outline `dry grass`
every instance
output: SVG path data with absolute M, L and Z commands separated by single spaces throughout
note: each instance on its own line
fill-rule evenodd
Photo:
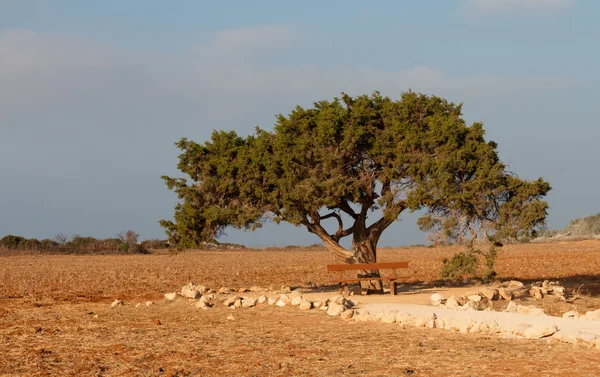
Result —
M 329 277 L 324 266 L 334 260 L 324 251 L 286 251 L 242 251 L 188 252 L 176 255 L 86 256 L 0 256 L 0 375 L 81 375 L 114 376 L 144 375 L 235 376 L 404 376 L 596 376 L 600 375 L 597 350 L 534 341 L 508 340 L 484 336 L 467 336 L 435 330 L 408 329 L 377 323 L 349 324 L 316 311 L 300 312 L 292 309 L 256 308 L 234 311 L 235 321 L 225 320 L 231 311 L 221 306 L 209 311 L 198 310 L 185 300 L 139 308 L 128 304 L 147 299 L 160 299 L 164 292 L 176 290 L 190 280 L 213 287 L 304 285 L 325 284 Z M 513 245 L 504 248 L 498 260 L 497 269 L 501 278 L 540 279 L 558 279 L 575 288 L 583 284 L 589 295 L 598 295 L 593 287 L 600 286 L 600 241 L 584 241 L 568 243 Z M 409 274 L 415 279 L 432 281 L 438 277 L 442 258 L 457 251 L 450 248 L 400 248 L 380 250 L 380 261 L 410 260 Z M 116 297 L 126 299 L 126 306 L 111 310 L 108 304 Z M 155 326 L 154 319 L 159 319 L 163 325 Z

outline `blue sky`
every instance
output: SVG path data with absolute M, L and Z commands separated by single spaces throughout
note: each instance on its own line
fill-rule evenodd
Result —
M 542 176 L 551 183 L 549 226 L 561 229 L 572 219 L 600 212 L 599 141 L 600 96 L 599 1 L 547 0 L 380 1 L 369 4 L 363 1 L 293 2 L 271 1 L 102 1 L 0 0 L 0 233 L 42 238 L 61 233 L 110 237 L 123 229 L 136 229 L 144 239 L 165 237 L 157 221 L 171 216 L 175 198 L 160 181 L 160 175 L 176 175 L 177 151 L 173 143 L 182 137 L 204 142 L 213 129 L 232 129 L 246 135 L 257 125 L 269 129 L 277 113 L 287 113 L 297 104 L 309 106 L 313 101 L 332 98 L 343 91 L 355 95 L 378 90 L 394 99 L 408 89 L 444 96 L 455 102 L 462 102 L 466 121 L 483 121 L 489 138 L 498 142 L 501 158 L 522 178 L 533 179 Z M 299 227 L 269 225 L 254 233 L 230 231 L 224 241 L 257 245 L 312 244 L 319 239 Z M 380 245 L 424 244 L 425 236 L 415 228 L 413 216 L 406 216 L 383 235 Z

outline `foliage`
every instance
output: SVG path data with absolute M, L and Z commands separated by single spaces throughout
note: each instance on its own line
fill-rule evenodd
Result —
M 441 272 L 441 277 L 455 282 L 460 282 L 463 278 L 468 277 L 475 276 L 477 269 L 477 258 L 472 252 L 458 252 L 450 259 L 445 258 L 442 260 L 443 266 Z
M 161 220 L 171 243 L 187 248 L 218 237 L 229 225 L 238 229 L 254 230 L 268 221 L 286 221 L 316 234 L 338 259 L 349 262 L 376 262 L 376 247 L 381 234 L 405 211 L 426 210 L 428 214 L 419 220 L 420 228 L 454 239 L 494 237 L 499 240 L 530 233 L 543 224 L 548 206 L 542 198 L 551 188 L 544 180 L 524 181 L 511 174 L 497 156 L 496 143 L 484 139 L 483 125 L 477 122 L 468 127 L 462 118 L 461 107 L 442 98 L 409 92 L 403 94 L 398 102 L 376 93 L 352 98 L 345 94 L 331 101 L 319 101 L 310 109 L 296 107 L 289 115 L 278 115 L 273 132 L 257 128 L 253 135 L 242 137 L 231 131 L 214 131 L 209 141 L 199 144 L 184 138 L 175 144 L 181 151 L 178 168 L 187 178 L 163 177 L 168 188 L 176 192 L 180 202 L 175 206 L 174 221 Z M 353 250 L 342 249 L 339 240 L 352 235 Z M 336 220 L 338 227 L 333 233 L 325 229 L 323 221 Z M 366 221 L 369 214 L 376 218 Z
M 26 239 L 20 236 L 8 235 L 0 239 L 0 247 L 5 249 L 12 250 L 18 249 L 20 244 L 22 244 L 24 240 Z
M 128 243 L 122 242 L 124 243 L 120 243 L 118 246 L 119 251 L 128 251 L 130 249 L 130 245 Z

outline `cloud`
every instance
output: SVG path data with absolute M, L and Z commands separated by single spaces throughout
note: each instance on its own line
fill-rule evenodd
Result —
M 119 117 L 131 124 L 148 124 L 148 119 L 201 118 L 213 121 L 242 121 L 248 112 L 265 111 L 266 105 L 283 107 L 282 112 L 298 103 L 308 105 L 314 100 L 330 98 L 344 91 L 355 95 L 379 89 L 385 95 L 396 96 L 408 89 L 446 96 L 455 101 L 463 101 L 473 98 L 493 98 L 528 95 L 573 87 L 576 83 L 565 77 L 481 75 L 453 75 L 432 67 L 418 66 L 391 71 L 372 67 L 327 67 L 305 64 L 277 64 L 275 57 L 286 54 L 291 48 L 302 48 L 302 35 L 286 25 L 228 30 L 210 35 L 207 41 L 182 52 L 168 53 L 124 50 L 92 41 L 66 37 L 48 36 L 26 30 L 11 30 L 0 33 L 0 118 L 18 120 L 39 114 L 52 115 L 61 119 L 79 114 L 77 119 L 93 118 L 85 122 L 88 128 L 97 119 L 103 119 L 112 114 L 115 119 L 102 127 L 118 127 Z
M 575 5 L 576 0 L 464 0 L 464 5 L 463 7 L 466 12 L 471 14 L 494 13 L 510 13 L 522 11 L 530 12 L 553 11 L 564 9 Z

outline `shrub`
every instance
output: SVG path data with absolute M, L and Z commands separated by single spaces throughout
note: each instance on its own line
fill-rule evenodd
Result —
M 8 235 L 0 239 L 0 248 L 8 249 L 10 250 L 14 250 L 19 249 L 21 244 L 26 240 L 24 237 L 11 235 Z
M 127 243 L 123 242 L 118 245 L 118 250 L 122 252 L 128 251 L 130 249 L 130 245 Z
M 443 266 L 441 273 L 441 277 L 444 279 L 448 279 L 454 282 L 460 282 L 463 278 L 475 276 L 477 269 L 477 257 L 471 252 L 459 252 L 450 259 L 445 258 L 442 260 Z

